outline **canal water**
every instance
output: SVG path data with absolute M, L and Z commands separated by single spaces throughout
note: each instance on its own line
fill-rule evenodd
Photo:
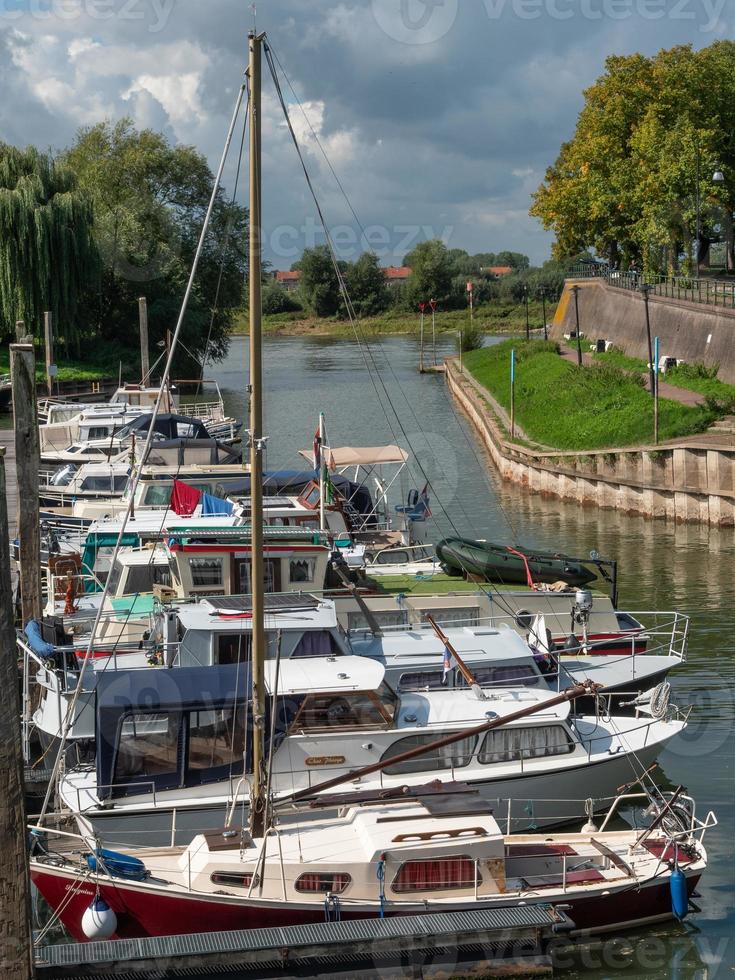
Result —
M 442 375 L 418 375 L 418 344 L 411 338 L 391 336 L 365 346 L 349 340 L 269 337 L 264 348 L 265 432 L 269 435 L 267 465 L 271 468 L 298 468 L 297 451 L 310 448 L 320 412 L 324 413 L 330 445 L 371 446 L 396 442 L 416 455 L 421 463 L 413 462 L 410 486 L 421 487 L 428 479 L 432 485 L 433 540 L 453 531 L 471 536 L 561 550 L 583 557 L 593 550 L 620 561 L 620 606 L 634 610 L 676 609 L 693 617 L 688 662 L 671 678 L 677 700 L 694 706 L 689 731 L 661 756 L 662 769 L 672 785 L 684 784 L 696 800 L 700 816 L 712 807 L 721 823 L 707 838 L 710 866 L 699 888 L 701 912 L 684 922 L 624 935 L 559 966 L 566 977 L 725 978 L 735 970 L 735 789 L 732 730 L 735 713 L 735 592 L 734 531 L 665 523 L 543 499 L 500 480 L 480 449 L 471 428 L 448 395 Z M 247 376 L 247 340 L 236 338 L 227 359 L 206 372 L 219 381 L 231 414 L 244 417 Z M 436 349 L 439 358 L 452 352 L 452 343 L 443 338 Z

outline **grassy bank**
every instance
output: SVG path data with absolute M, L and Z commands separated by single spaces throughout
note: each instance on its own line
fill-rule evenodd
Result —
M 121 362 L 123 379 L 140 377 L 140 364 L 134 353 L 125 348 L 118 348 L 114 345 L 100 344 L 101 349 L 91 349 L 85 352 L 85 359 L 71 359 L 57 358 L 58 381 L 91 381 L 118 376 Z M 36 346 L 36 380 L 45 381 L 45 368 L 44 351 L 42 347 Z M 0 374 L 9 373 L 9 347 L 3 347 L 0 351 Z
M 712 401 L 712 407 L 716 410 L 731 411 L 735 410 L 735 386 L 726 383 L 717 378 L 717 367 L 708 368 L 703 365 L 693 365 L 685 364 L 669 370 L 659 378 L 673 386 L 699 393 Z M 648 366 L 646 361 L 630 357 L 617 350 L 611 350 L 604 353 L 597 353 L 593 355 L 599 362 L 613 365 L 625 370 L 647 373 Z
M 553 343 L 509 341 L 465 355 L 464 364 L 473 375 L 506 409 L 510 411 L 510 350 L 516 349 L 516 419 L 529 437 L 549 447 L 580 451 L 651 443 L 653 432 L 653 409 L 651 397 L 643 388 L 637 372 L 633 373 L 609 362 L 583 368 L 562 359 Z M 717 416 L 716 412 L 704 407 L 694 409 L 666 399 L 660 399 L 660 436 L 662 440 L 690 435 L 705 430 Z
M 264 315 L 264 330 L 266 334 L 288 336 L 322 336 L 350 338 L 355 334 L 349 321 L 337 318 L 312 318 L 301 312 Z M 525 333 L 525 304 L 499 303 L 484 304 L 476 309 L 474 318 L 476 326 L 483 332 L 490 334 Z M 360 319 L 360 328 L 367 336 L 419 334 L 419 313 L 408 313 L 404 311 L 388 311 L 378 316 Z M 436 325 L 438 334 L 456 334 L 469 320 L 468 310 L 437 312 Z M 541 303 L 529 303 L 529 320 L 531 329 L 541 328 L 543 324 Z M 247 316 L 244 312 L 235 325 L 233 335 L 248 333 Z M 546 303 L 547 322 L 551 322 L 556 304 Z M 432 320 L 427 316 L 427 323 L 430 330 Z

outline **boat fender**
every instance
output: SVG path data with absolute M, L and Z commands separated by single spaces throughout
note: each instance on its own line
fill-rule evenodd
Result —
M 55 648 L 53 644 L 46 642 L 43 638 L 41 625 L 38 620 L 33 619 L 26 624 L 24 631 L 28 644 L 33 652 L 44 659 L 52 659 L 55 654 Z
M 114 934 L 117 928 L 117 916 L 104 899 L 98 894 L 85 911 L 82 918 L 81 927 L 86 938 L 93 941 L 110 939 Z
M 86 856 L 87 865 L 92 872 L 102 872 L 114 877 L 138 881 L 142 881 L 149 877 L 150 872 L 146 869 L 145 865 L 140 859 L 103 848 L 97 848 Z
M 686 916 L 688 912 L 688 895 L 686 879 L 685 875 L 677 865 L 672 872 L 670 879 L 670 886 L 672 911 L 677 920 L 682 921 Z

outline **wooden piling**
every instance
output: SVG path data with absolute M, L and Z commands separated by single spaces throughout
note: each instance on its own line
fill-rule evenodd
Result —
M 8 530 L 8 512 L 6 503 L 5 450 L 0 447 L 0 689 L 3 693 L 0 705 L 0 855 L 0 976 L 21 980 L 30 980 L 34 974 L 32 951 L 30 884 L 26 848 L 23 767 L 17 661 L 10 570 L 10 552 Z
M 53 314 L 47 310 L 44 314 L 45 361 L 48 395 L 52 397 L 53 391 L 53 380 L 55 372 L 54 355 L 53 328 Z
M 139 307 L 139 324 L 142 380 L 143 384 L 147 383 L 150 370 L 148 323 L 147 298 L 143 296 L 138 299 Z
M 18 492 L 19 499 L 22 503 L 18 510 L 18 527 L 20 562 L 20 592 L 23 624 L 34 618 L 40 618 L 42 609 L 41 595 L 40 542 L 38 479 L 40 464 L 40 447 L 37 420 L 34 349 L 32 344 L 11 344 L 10 349 L 10 358 L 15 436 L 15 451 Z

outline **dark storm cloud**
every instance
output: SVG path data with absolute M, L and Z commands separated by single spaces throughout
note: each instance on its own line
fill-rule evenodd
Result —
M 427 234 L 444 234 L 450 244 L 474 250 L 521 249 L 539 261 L 548 254 L 549 238 L 527 214 L 529 196 L 573 129 L 584 89 L 601 73 L 608 53 L 650 52 L 677 43 L 708 44 L 727 31 L 730 8 L 721 0 L 350 0 L 266 0 L 257 5 L 258 27 L 266 30 L 365 226 L 381 226 L 390 244 L 378 249 L 387 261 L 399 260 L 401 250 Z M 0 108 L 0 138 L 14 143 L 63 146 L 79 126 L 124 114 L 202 149 L 215 166 L 243 68 L 252 16 L 240 0 L 205 3 L 185 0 L 0 0 L 0 77 L 4 99 Z M 267 99 L 265 208 L 268 248 L 275 265 L 287 267 L 303 245 L 317 239 L 314 210 L 271 94 Z M 331 224 L 350 224 L 351 215 L 297 109 L 293 116 Z M 344 254 L 359 251 L 359 237 L 341 229 Z

